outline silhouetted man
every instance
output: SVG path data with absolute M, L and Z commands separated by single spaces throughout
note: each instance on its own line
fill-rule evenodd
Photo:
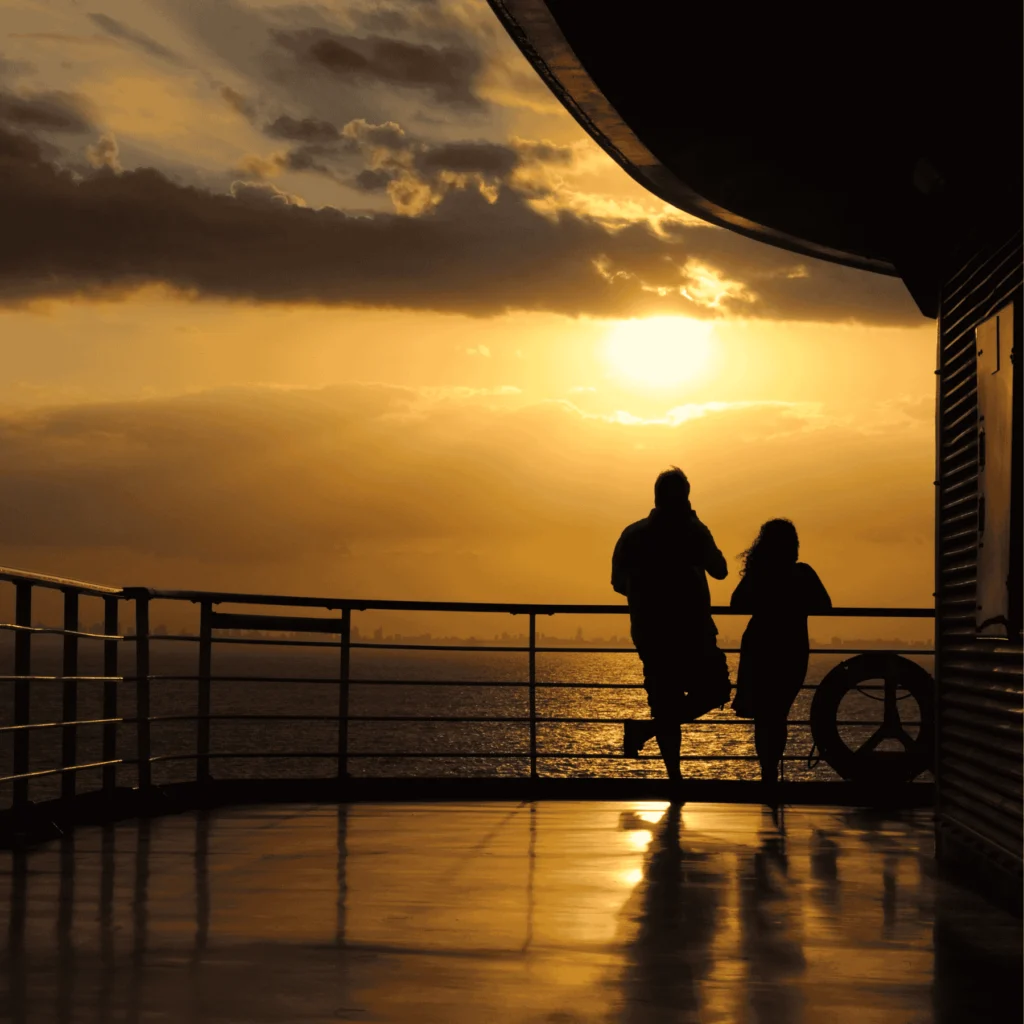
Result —
M 719 580 L 728 576 L 727 564 L 707 527 L 698 518 L 689 501 L 690 485 L 684 473 L 675 467 L 660 474 L 655 484 L 655 507 L 647 518 L 626 527 L 616 545 L 612 561 L 612 587 L 628 599 L 632 637 L 643 666 L 645 687 L 653 720 L 624 722 L 624 753 L 635 758 L 648 739 L 655 735 L 670 779 L 680 780 L 681 725 L 728 701 L 730 684 L 724 653 L 718 649 L 706 573 Z

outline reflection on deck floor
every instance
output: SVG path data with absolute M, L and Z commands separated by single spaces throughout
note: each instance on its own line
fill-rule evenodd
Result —
M 930 816 L 920 811 L 884 817 L 834 809 L 789 809 L 779 828 L 756 806 L 692 804 L 667 811 L 665 804 L 544 802 L 239 808 L 83 829 L 70 838 L 26 854 L 0 853 L 0 867 L 10 888 L 4 1019 L 20 1022 L 120 1021 L 275 1022 L 367 1021 L 573 1024 L 577 1022 L 929 1022 L 1020 1020 L 1019 923 L 932 875 Z

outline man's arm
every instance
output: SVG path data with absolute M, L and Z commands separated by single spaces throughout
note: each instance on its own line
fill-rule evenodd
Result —
M 699 531 L 702 550 L 702 566 L 713 579 L 722 580 L 728 576 L 728 566 L 724 556 L 717 546 L 709 529 L 694 515 L 695 522 Z
M 625 533 L 619 539 L 613 551 L 612 564 L 611 585 L 616 592 L 628 598 L 629 586 L 628 574 L 624 565 L 625 559 Z

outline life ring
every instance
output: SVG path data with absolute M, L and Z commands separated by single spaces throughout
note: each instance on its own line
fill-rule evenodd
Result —
M 866 653 L 848 659 L 831 669 L 820 683 L 812 701 L 810 716 L 812 736 L 822 758 L 845 780 L 862 782 L 907 782 L 933 767 L 935 735 L 934 708 L 934 679 L 923 667 L 904 657 L 887 653 Z M 847 693 L 869 681 L 882 681 L 879 699 L 883 705 L 883 721 L 871 737 L 856 749 L 851 748 L 843 737 L 837 723 L 840 704 Z M 915 700 L 921 714 L 916 738 L 907 732 L 900 718 L 900 700 L 897 690 L 903 690 Z M 903 750 L 877 750 L 878 744 L 887 739 L 895 739 L 902 744 Z

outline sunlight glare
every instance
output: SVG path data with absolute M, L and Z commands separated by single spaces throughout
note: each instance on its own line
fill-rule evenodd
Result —
M 645 852 L 651 843 L 652 835 L 649 831 L 635 831 L 626 833 L 627 843 L 635 850 L 641 852 Z
M 658 824 L 664 816 L 666 810 L 644 810 L 637 813 L 637 817 L 650 824 Z
M 605 339 L 605 357 L 611 369 L 618 376 L 647 387 L 671 387 L 700 378 L 707 370 L 711 355 L 713 325 L 709 322 L 680 317 L 655 317 L 622 321 L 611 329 Z

